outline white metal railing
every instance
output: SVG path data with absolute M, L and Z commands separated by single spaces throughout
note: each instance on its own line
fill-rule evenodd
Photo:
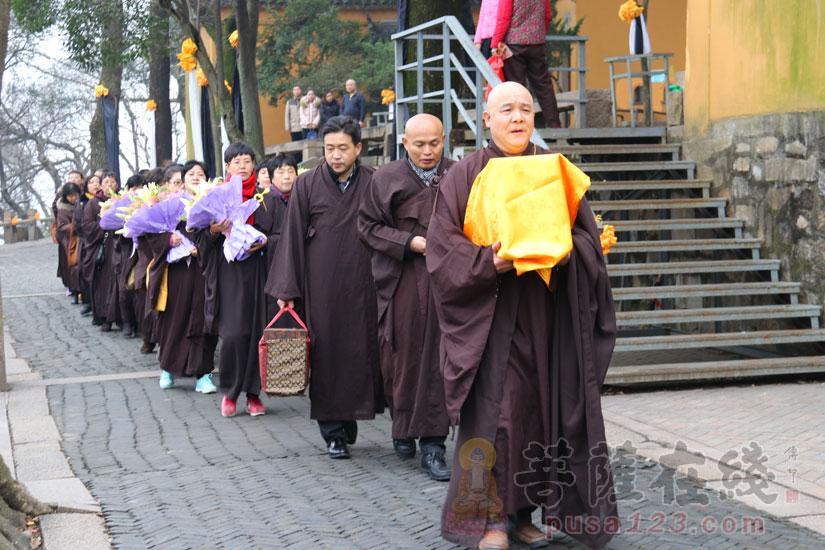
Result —
M 485 99 L 486 82 L 494 86 L 502 83 L 479 50 L 474 45 L 471 37 L 454 16 L 444 16 L 392 35 L 392 39 L 395 43 L 395 92 L 398 109 L 395 117 L 396 133 L 396 151 L 400 156 L 405 122 L 404 108 L 414 104 L 417 113 L 424 112 L 424 104 L 440 104 L 445 135 L 449 136 L 453 128 L 453 105 L 463 118 L 474 135 L 476 148 L 480 148 L 486 144 L 483 129 L 483 112 L 486 106 Z M 551 71 L 576 71 L 578 75 L 578 98 L 573 99 L 577 127 L 583 126 L 586 118 L 586 79 L 585 46 L 588 37 L 549 36 L 547 40 L 572 41 L 578 45 L 578 66 L 573 68 L 550 68 Z M 436 75 L 436 81 L 441 83 L 440 89 L 425 92 L 424 75 Z M 460 78 L 470 91 L 470 97 L 460 97 L 453 85 L 454 78 Z M 440 44 L 440 53 L 425 58 L 425 41 L 435 41 Z M 410 72 L 416 75 L 414 91 L 407 94 L 404 83 L 404 74 Z M 404 63 L 404 52 L 408 42 L 412 42 L 415 47 L 414 59 Z M 531 141 L 546 148 L 546 142 L 534 131 Z M 449 155 L 449 142 L 444 153 Z

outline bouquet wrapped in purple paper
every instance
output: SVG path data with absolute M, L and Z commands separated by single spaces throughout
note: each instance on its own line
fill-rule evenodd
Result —
M 171 248 L 167 253 L 166 261 L 170 264 L 176 262 L 191 255 L 191 249 L 196 245 L 178 230 L 174 230 L 174 235 L 181 238 L 181 243 L 178 245 Z
M 184 211 L 185 201 L 189 196 L 181 192 L 170 194 L 159 191 L 157 187 L 151 185 L 140 190 L 130 205 L 130 211 L 126 215 L 126 221 L 121 231 L 124 236 L 136 238 L 146 234 L 169 232 L 174 232 Z
M 132 199 L 132 193 L 124 191 L 111 197 L 101 205 L 100 212 L 100 227 L 105 230 L 121 230 L 124 224 L 124 220 L 121 215 L 121 209 L 129 206 Z
M 194 196 L 186 207 L 187 229 L 208 228 L 211 222 L 220 222 L 227 219 L 232 223 L 225 235 L 223 250 L 226 261 L 241 261 L 249 257 L 248 250 L 254 244 L 264 242 L 265 236 L 251 225 L 246 224 L 246 220 L 256 211 L 260 203 L 256 200 L 243 201 L 242 190 L 242 179 L 238 176 L 234 176 L 225 184 L 218 180 L 208 183 L 201 183 L 194 191 Z

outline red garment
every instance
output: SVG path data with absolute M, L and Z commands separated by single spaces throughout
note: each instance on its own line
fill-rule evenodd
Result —
M 510 30 L 512 19 L 514 3 L 520 0 L 499 0 L 499 4 L 496 13 L 495 29 L 491 40 L 491 48 L 496 48 L 499 43 L 505 41 L 505 37 Z M 549 0 L 545 0 L 544 22 L 545 26 L 544 32 L 545 36 L 552 19 L 552 15 Z
M 243 202 L 250 200 L 254 195 L 256 191 L 256 187 L 257 177 L 254 169 L 252 173 L 248 179 L 242 182 L 242 194 Z M 254 221 L 254 212 L 246 221 L 247 224 L 252 225 Z

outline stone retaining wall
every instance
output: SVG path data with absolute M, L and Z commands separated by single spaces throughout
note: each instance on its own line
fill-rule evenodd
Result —
M 713 180 L 712 195 L 730 197 L 729 216 L 748 219 L 745 233 L 763 239 L 762 257 L 782 259 L 781 280 L 801 281 L 803 288 L 803 302 L 825 304 L 825 111 L 769 115 L 716 121 L 703 136 L 684 139 L 684 157 L 697 162 L 697 178 Z

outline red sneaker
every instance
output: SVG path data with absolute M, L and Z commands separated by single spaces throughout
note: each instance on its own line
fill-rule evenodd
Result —
M 236 413 L 236 401 L 230 399 L 226 396 L 224 396 L 221 406 L 221 413 L 223 417 L 233 417 Z
M 266 410 L 258 396 L 249 394 L 247 397 L 246 412 L 252 416 L 259 416 L 265 414 Z

